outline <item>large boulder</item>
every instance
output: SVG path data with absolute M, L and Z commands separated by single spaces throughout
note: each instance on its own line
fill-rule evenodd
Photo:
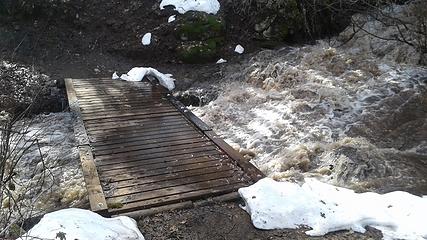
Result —
M 220 49 L 224 45 L 225 35 L 225 21 L 218 16 L 204 13 L 202 12 L 195 12 L 191 11 L 181 16 L 177 21 L 175 31 L 177 41 L 181 43 L 176 47 L 178 58 L 185 63 L 201 63 L 214 61 L 218 57 Z

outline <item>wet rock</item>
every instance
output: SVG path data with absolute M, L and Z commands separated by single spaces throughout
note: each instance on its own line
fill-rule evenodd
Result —
M 175 97 L 185 105 L 188 106 L 203 106 L 214 100 L 218 97 L 218 92 L 212 89 L 213 90 L 201 89 L 188 89 L 188 90 L 181 92 L 176 92 Z
M 274 3 L 267 3 L 270 1 L 262 0 L 258 0 L 259 4 L 262 2 L 266 2 L 266 7 L 262 9 L 258 15 L 254 29 L 257 33 L 257 37 L 261 40 L 266 40 L 270 44 L 274 44 L 274 41 L 288 41 L 305 32 L 304 25 L 304 19 L 302 11 L 299 10 L 298 4 L 295 0 L 281 1 Z

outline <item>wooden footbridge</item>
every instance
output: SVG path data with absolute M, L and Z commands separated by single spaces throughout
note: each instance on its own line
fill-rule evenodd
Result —
M 75 131 L 83 171 L 92 211 L 105 215 L 133 214 L 151 209 L 167 209 L 194 201 L 235 193 L 238 188 L 249 185 L 263 177 L 262 173 L 214 133 L 211 128 L 193 114 L 163 87 L 148 81 L 134 82 L 106 79 L 65 79 L 70 109 L 76 114 Z

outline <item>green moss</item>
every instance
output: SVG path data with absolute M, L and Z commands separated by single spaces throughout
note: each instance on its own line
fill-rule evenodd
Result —
M 17 238 L 24 234 L 25 232 L 20 226 L 16 224 L 12 224 L 9 229 L 9 233 L 10 237 L 15 238 Z
M 196 17 L 186 19 L 183 24 L 179 25 L 177 31 L 179 35 L 180 39 L 184 40 L 195 41 L 201 41 L 216 37 L 223 36 L 225 27 L 223 21 L 216 17 L 211 15 L 201 15 Z
M 209 62 L 215 59 L 218 55 L 218 47 L 222 44 L 223 38 L 212 38 L 214 39 L 209 39 L 205 41 L 183 43 L 178 49 L 178 56 L 183 62 L 188 63 L 202 63 Z
M 108 208 L 113 209 L 118 209 L 123 207 L 123 203 L 119 202 L 112 202 L 114 203 L 110 203 L 106 204 L 108 205 Z

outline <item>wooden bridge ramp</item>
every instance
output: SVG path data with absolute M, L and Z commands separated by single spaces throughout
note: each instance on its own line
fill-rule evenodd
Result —
M 83 172 L 92 210 L 104 215 L 128 214 L 139 210 L 169 206 L 184 202 L 198 200 L 234 192 L 239 188 L 251 184 L 262 177 L 262 173 L 247 161 L 214 133 L 211 129 L 171 95 L 164 87 L 147 81 L 139 82 L 130 82 L 107 79 L 65 79 L 70 109 L 76 114 L 75 133 L 78 144 Z

